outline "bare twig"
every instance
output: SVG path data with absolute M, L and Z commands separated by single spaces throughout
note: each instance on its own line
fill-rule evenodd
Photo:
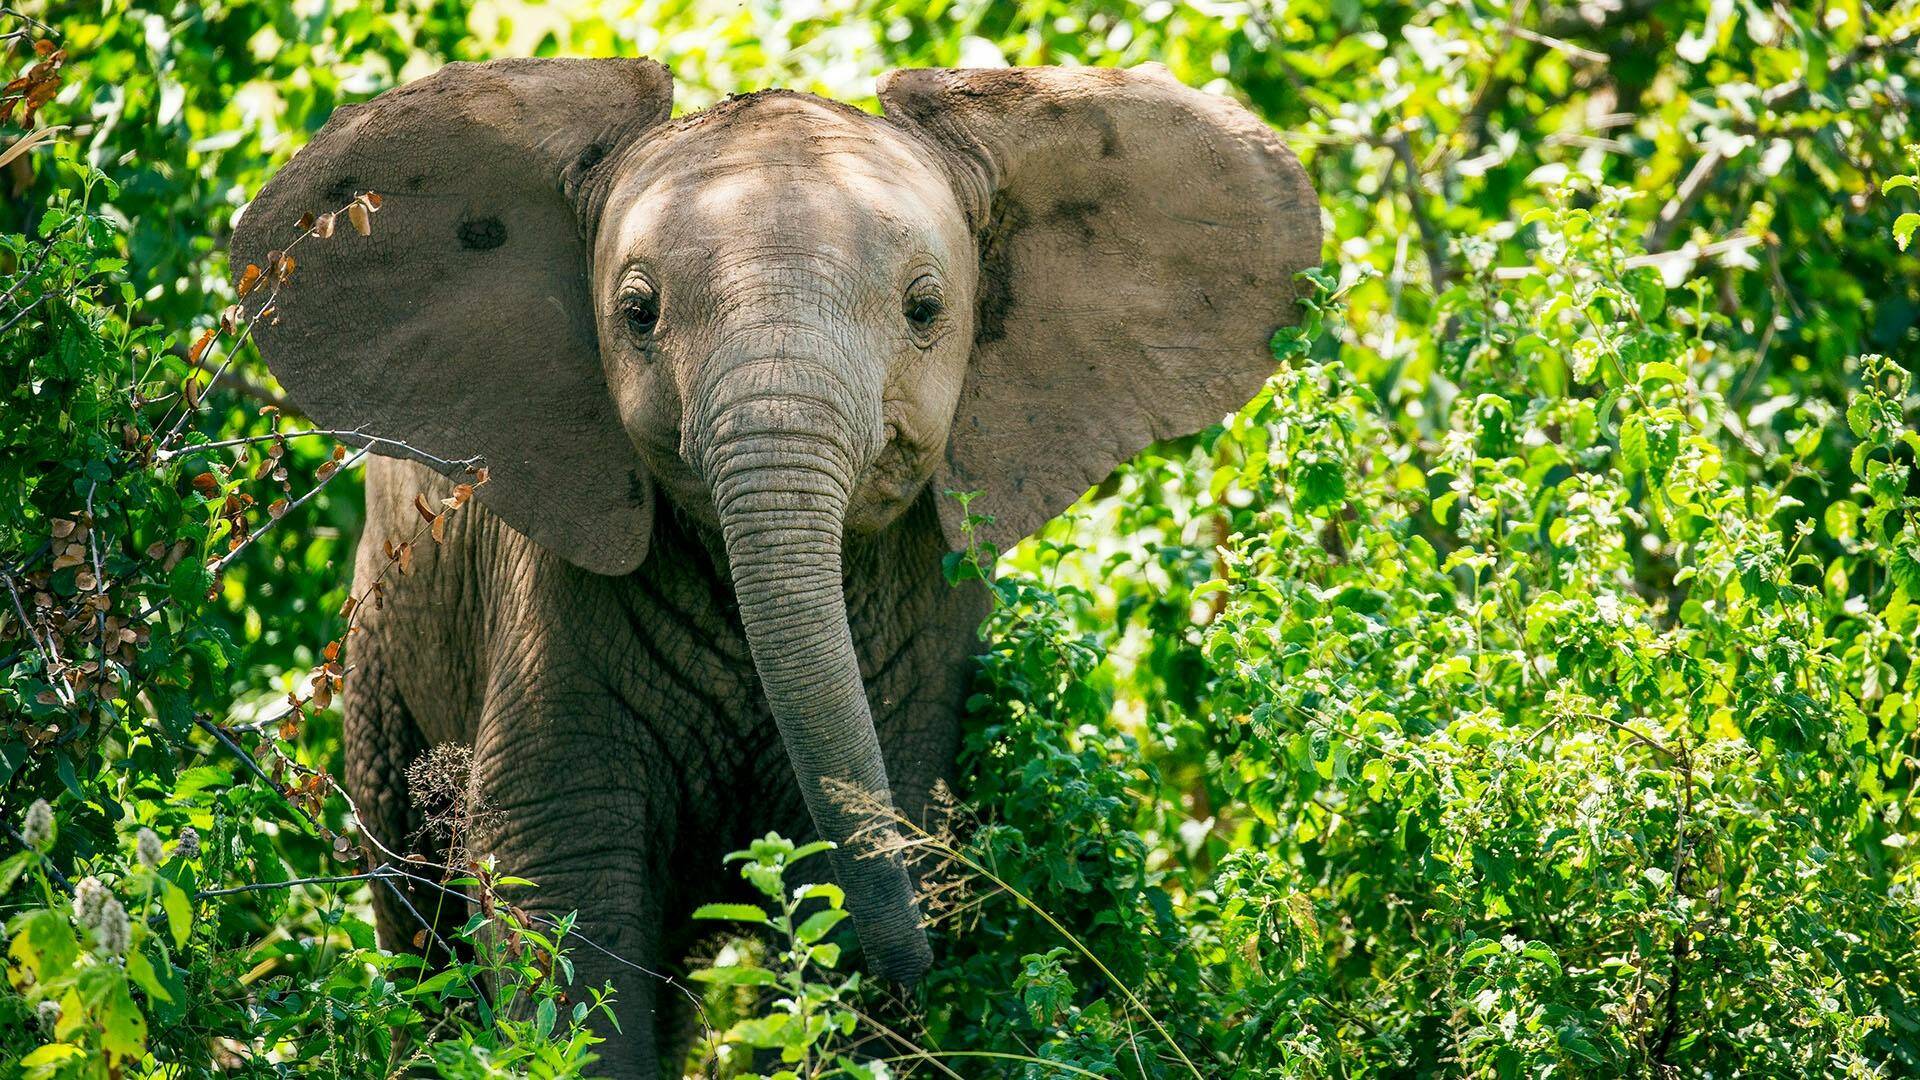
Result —
M 1608 64 L 1611 58 L 1606 54 L 1590 50 L 1557 37 L 1532 30 L 1525 27 L 1503 22 L 1503 29 L 1512 36 L 1563 54 L 1573 59 L 1592 64 Z
M 4 324 L 0 324 L 0 334 L 11 329 L 23 318 L 42 302 L 52 295 L 50 292 L 43 292 L 21 307 L 19 311 Z
M 1708 184 L 1728 159 L 1719 146 L 1714 146 L 1697 160 L 1674 194 L 1660 210 L 1655 221 L 1650 224 L 1643 241 L 1648 252 L 1657 253 L 1665 250 L 1668 242 L 1677 228 L 1702 197 Z
M 64 705 L 71 706 L 75 700 L 70 689 L 54 670 L 61 662 L 56 645 L 50 637 L 44 643 L 27 615 L 12 576 L 0 574 L 0 581 L 4 581 L 15 612 L 30 640 L 41 654 L 56 694 Z
M 288 504 L 278 517 L 271 517 L 268 522 L 253 532 L 210 566 L 210 571 L 216 579 L 250 546 L 272 530 L 277 524 L 297 509 L 309 501 L 337 477 L 361 462 L 371 453 L 371 449 L 362 449 L 342 463 L 341 467 L 317 483 L 309 490 Z
M 471 473 L 485 463 L 479 456 L 456 460 L 443 458 L 419 449 L 406 442 L 367 434 L 364 429 L 311 429 L 295 432 L 276 432 L 196 444 L 157 451 L 155 461 L 165 461 L 199 451 L 310 437 L 330 437 L 367 450 L 377 450 L 382 447 L 394 448 L 445 471 L 463 470 Z
M 360 873 L 309 877 L 270 882 L 262 882 L 230 887 L 200 890 L 193 895 L 196 900 L 239 894 L 287 889 L 308 885 L 340 884 L 374 880 L 391 876 L 391 870 L 384 865 L 371 871 Z
M 1425 194 L 1420 169 L 1404 132 L 1396 132 L 1382 142 L 1393 151 L 1401 167 L 1410 210 L 1420 234 L 1428 265 L 1433 292 L 1437 295 L 1448 289 L 1451 278 L 1445 251 L 1446 238 L 1427 212 L 1423 202 Z

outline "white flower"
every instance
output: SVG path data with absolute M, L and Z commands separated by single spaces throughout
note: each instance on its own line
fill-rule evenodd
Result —
M 148 828 L 141 828 L 136 836 L 136 858 L 141 865 L 151 868 L 159 866 L 163 857 L 161 841 L 155 832 Z
M 97 927 L 104 905 L 112 898 L 110 892 L 98 878 L 90 876 L 81 880 L 75 887 L 73 899 L 74 920 L 83 927 L 92 928 Z
M 52 842 L 54 821 L 50 805 L 43 799 L 37 799 L 27 809 L 23 825 L 21 836 L 27 846 L 37 850 L 46 848 Z
M 100 911 L 98 924 L 95 929 L 97 943 L 101 950 L 111 956 L 123 956 L 130 945 L 131 928 L 128 914 L 118 899 L 109 896 Z

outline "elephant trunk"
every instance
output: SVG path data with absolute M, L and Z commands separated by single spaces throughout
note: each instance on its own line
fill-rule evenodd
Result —
M 844 423 L 818 400 L 799 402 L 763 396 L 726 409 L 715 429 L 725 435 L 709 445 L 707 468 L 746 639 L 801 791 L 820 836 L 838 845 L 830 856 L 868 961 L 881 976 L 911 984 L 926 972 L 932 958 L 912 883 L 898 853 L 889 782 L 847 619 L 842 560 L 843 524 L 855 469 Z

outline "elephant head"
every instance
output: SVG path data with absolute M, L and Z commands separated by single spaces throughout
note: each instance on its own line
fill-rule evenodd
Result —
M 983 490 L 984 540 L 1003 545 L 1032 531 L 1150 441 L 1198 431 L 1248 399 L 1270 372 L 1269 335 L 1295 318 L 1293 275 L 1319 259 L 1319 210 L 1302 170 L 1269 129 L 1232 102 L 1186 88 L 1158 68 L 898 71 L 880 83 L 884 118 L 799 93 L 760 92 L 672 121 L 670 74 L 650 60 L 622 59 L 462 63 L 336 115 L 246 209 L 233 241 L 234 266 L 261 263 L 303 213 L 333 210 L 368 189 L 385 199 L 375 232 L 302 246 L 299 273 L 257 331 L 265 358 L 297 404 L 319 423 L 378 435 L 443 459 L 485 456 L 492 476 L 477 497 L 511 527 L 591 573 L 625 575 L 643 563 L 660 497 L 719 536 L 760 681 L 820 834 L 841 844 L 835 864 L 868 959 L 881 974 L 911 982 L 930 960 L 908 874 L 842 786 L 884 806 L 889 786 L 848 626 L 843 588 L 842 541 L 884 529 L 924 490 Z M 942 520 L 957 543 L 958 508 L 943 499 Z

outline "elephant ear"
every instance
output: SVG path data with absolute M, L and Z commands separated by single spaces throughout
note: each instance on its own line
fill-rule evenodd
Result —
M 1275 329 L 1298 321 L 1294 275 L 1320 261 L 1320 216 L 1314 193 L 1298 161 L 1266 125 L 1229 99 L 1192 90 L 1152 64 L 1138 69 L 903 70 L 883 78 L 879 94 L 888 118 L 944 148 L 966 203 L 978 205 L 982 269 L 974 360 L 963 388 L 944 465 L 934 475 L 935 490 L 982 490 L 975 508 L 996 518 L 981 537 L 1003 547 L 1031 533 L 1150 442 L 1200 431 L 1248 401 L 1274 369 L 1269 344 Z M 958 505 L 941 499 L 948 539 L 957 543 Z
M 332 237 L 305 236 L 291 254 L 298 268 L 273 300 L 275 312 L 255 327 L 263 356 L 294 402 L 318 424 L 397 441 L 420 453 L 375 441 L 377 451 L 424 460 L 484 457 L 490 477 L 475 495 L 509 525 L 583 568 L 610 575 L 630 571 L 644 558 L 650 533 L 652 491 L 606 388 L 590 297 L 586 204 L 596 163 L 612 157 L 669 117 L 673 84 L 665 67 L 644 59 L 574 60 L 542 59 L 454 65 L 361 105 L 341 108 L 244 211 L 231 245 L 236 276 L 298 237 L 301 216 L 340 210 L 366 190 L 382 197 L 370 235 L 360 236 L 344 216 Z

